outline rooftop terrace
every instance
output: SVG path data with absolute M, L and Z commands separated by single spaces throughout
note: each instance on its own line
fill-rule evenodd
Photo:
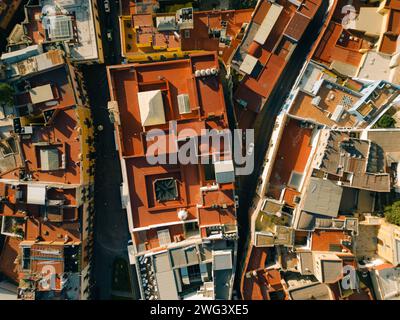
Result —
M 244 24 L 250 21 L 252 9 L 243 9 L 245 10 L 209 11 L 198 11 L 192 12 L 190 22 L 181 22 L 178 18 L 180 12 L 169 14 L 156 14 L 151 12 L 145 13 L 133 13 L 129 16 L 122 16 L 120 21 L 122 46 L 124 54 L 129 60 L 136 61 L 151 59 L 155 58 L 157 54 L 168 56 L 172 54 L 179 56 L 190 51 L 197 51 L 201 50 L 216 51 L 222 58 L 225 63 L 229 63 L 233 52 L 240 42 L 243 31 Z
M 79 185 L 81 182 L 80 155 L 82 147 L 81 134 L 77 128 L 79 127 L 78 114 L 76 110 L 76 102 L 74 90 L 69 79 L 68 71 L 64 64 L 48 72 L 26 78 L 21 83 L 29 90 L 25 89 L 15 96 L 16 103 L 15 107 L 17 118 L 14 118 L 14 130 L 17 135 L 21 127 L 32 127 L 32 132 L 19 141 L 21 157 L 26 160 L 24 166 L 3 172 L 0 176 L 4 179 L 18 180 L 21 169 L 32 175 L 32 180 L 51 183 Z M 55 158 L 51 166 L 43 162 L 47 159 L 45 153 L 51 151 Z M 47 88 L 51 89 L 45 92 L 41 88 Z
M 68 43 L 66 48 L 71 57 L 71 61 L 97 60 L 101 60 L 99 53 L 99 45 L 97 37 L 95 23 L 96 25 L 95 15 L 93 8 L 92 0 L 87 0 L 78 2 L 65 0 L 57 1 L 57 5 L 63 10 L 57 13 L 52 0 L 40 0 L 37 5 L 29 3 L 26 7 L 26 20 L 23 24 L 26 34 L 34 44 L 38 44 L 57 41 L 65 41 Z
M 357 120 L 355 116 L 351 115 L 349 112 L 354 103 L 360 99 L 361 94 L 352 90 L 325 80 L 319 80 L 319 87 L 313 90 L 313 94 L 300 90 L 298 92 L 295 97 L 289 110 L 290 114 L 304 119 L 308 119 L 327 126 L 352 127 L 356 124 Z
M 220 184 L 216 189 L 210 188 L 201 192 L 201 187 L 209 186 L 217 181 L 213 173 L 211 177 L 208 166 L 196 164 L 164 164 L 150 165 L 146 157 L 155 139 L 150 138 L 150 129 L 158 128 L 164 132 L 171 141 L 164 147 L 158 148 L 159 154 L 165 154 L 169 157 L 177 152 L 179 146 L 173 142 L 188 137 L 184 130 L 189 128 L 193 129 L 191 135 L 193 139 L 204 134 L 204 129 L 213 128 L 223 130 L 228 127 L 224 100 L 221 83 L 216 75 L 196 77 L 196 71 L 214 68 L 218 68 L 216 53 L 192 54 L 189 59 L 145 64 L 132 64 L 109 67 L 108 71 L 111 95 L 118 105 L 114 112 L 120 120 L 116 122 L 120 155 L 126 169 L 126 184 L 132 209 L 132 224 L 136 233 L 135 238 L 138 243 L 146 244 L 146 250 L 160 246 L 158 230 L 168 229 L 167 243 L 176 237 L 189 238 L 187 225 L 197 222 L 203 236 L 207 236 L 206 228 L 210 225 L 236 225 L 233 187 L 232 183 Z M 143 101 L 140 94 L 150 94 L 155 97 L 154 92 L 161 92 L 158 108 L 164 113 L 162 118 L 148 126 L 143 118 Z M 208 156 L 217 153 L 229 158 L 229 150 L 221 149 L 207 149 L 195 145 L 199 152 Z M 159 196 L 160 184 L 168 183 L 169 189 L 174 188 L 173 196 Z M 182 113 L 179 97 L 186 94 L 188 104 L 186 112 Z M 172 120 L 177 121 L 175 132 L 169 127 Z M 185 212 L 184 222 L 176 212 L 180 210 Z

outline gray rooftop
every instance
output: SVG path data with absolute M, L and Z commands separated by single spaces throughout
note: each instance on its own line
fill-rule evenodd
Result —
M 343 189 L 334 182 L 332 181 L 314 177 L 310 177 L 310 181 L 305 193 L 305 199 L 303 209 L 308 212 L 324 215 L 332 217 L 337 217 L 341 198 Z
M 390 192 L 390 175 L 385 172 L 386 161 L 384 152 L 382 147 L 376 143 L 368 140 L 363 140 L 352 137 L 352 132 L 347 132 L 323 129 L 322 131 L 315 157 L 313 161 L 313 167 L 325 173 L 336 176 L 340 181 L 341 185 L 355 188 L 381 192 Z

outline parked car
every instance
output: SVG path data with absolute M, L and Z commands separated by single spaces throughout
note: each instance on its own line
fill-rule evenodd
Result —
M 113 37 L 112 39 L 112 30 L 107 30 L 107 39 L 108 41 L 112 41 Z
M 254 143 L 251 142 L 251 144 L 250 142 L 247 150 L 247 155 L 250 155 L 248 156 L 252 155 L 253 151 L 254 153 Z
M 104 4 L 105 12 L 110 13 L 110 4 L 109 0 L 104 0 Z

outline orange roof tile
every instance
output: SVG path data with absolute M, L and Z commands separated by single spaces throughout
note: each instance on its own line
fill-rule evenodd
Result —
M 251 278 L 246 277 L 246 273 L 257 269 L 264 268 L 267 257 L 268 248 L 258 248 L 251 245 L 246 258 L 245 267 L 245 272 L 243 272 L 242 277 L 241 291 L 243 299 L 248 300 L 264 300 L 268 298 L 267 289 L 267 285 L 265 277 L 249 277 Z
M 350 64 L 354 66 L 358 66 L 361 61 L 362 55 L 363 54 L 358 51 L 361 47 L 362 43 L 361 39 L 350 41 L 349 38 L 348 32 L 344 30 L 341 24 L 331 21 L 321 40 L 315 53 L 313 58 L 318 61 L 320 61 L 329 64 L 335 60 Z M 344 36 L 345 40 L 342 40 Z
M 288 24 L 285 30 L 284 34 L 288 36 L 297 41 L 300 40 L 310 22 L 310 18 L 299 12 L 296 12 Z
M 301 174 L 304 172 L 312 148 L 311 143 L 312 129 L 300 127 L 300 121 L 290 118 L 286 124 L 285 132 L 279 145 L 271 177 L 269 183 L 268 195 L 278 200 L 279 200 L 282 191 L 289 184 L 292 171 Z M 290 200 L 290 196 L 287 194 L 287 200 Z M 293 203 L 293 199 L 288 202 Z
M 342 245 L 342 240 L 349 240 L 349 234 L 345 231 L 320 230 L 315 230 L 312 235 L 312 239 L 311 248 L 312 251 L 332 251 L 331 245 L 340 246 L 342 249 L 349 249 Z
M 181 220 L 177 217 L 177 210 L 183 208 L 187 210 L 187 220 L 198 220 L 199 226 L 213 224 L 236 223 L 233 194 L 233 184 L 220 186 L 220 190 L 201 194 L 200 187 L 212 182 L 205 180 L 204 168 L 197 164 L 188 164 L 150 165 L 145 158 L 146 151 L 151 143 L 146 141 L 146 132 L 149 128 L 142 128 L 137 93 L 150 90 L 162 90 L 164 97 L 164 108 L 166 121 L 177 120 L 177 136 L 187 128 L 195 129 L 195 134 L 200 135 L 203 129 L 208 128 L 223 129 L 228 128 L 222 85 L 215 77 L 201 79 L 194 77 L 194 71 L 218 66 L 216 54 L 212 53 L 192 54 L 188 59 L 139 65 L 135 64 L 109 67 L 108 72 L 112 98 L 118 102 L 121 124 L 117 126 L 120 156 L 124 159 L 126 166 L 130 198 L 132 205 L 132 214 L 133 224 L 135 228 L 147 227 L 166 223 L 171 236 L 183 236 Z M 165 201 L 156 201 L 154 182 L 164 178 L 174 178 L 177 183 L 177 198 Z M 177 103 L 177 95 L 183 93 L 188 94 L 192 113 L 180 115 Z M 146 231 L 147 249 L 155 249 L 159 244 L 154 232 L 157 227 L 152 227 L 152 232 Z M 215 202 L 227 204 L 226 212 L 222 210 L 210 209 Z M 168 124 L 155 126 L 167 133 L 169 137 L 175 139 L 175 135 L 169 131 Z M 202 204 L 204 208 L 197 208 L 197 204 Z M 170 150 L 160 151 L 169 154 Z M 201 212 L 208 210 L 206 216 Z
M 242 111 L 240 107 L 235 106 L 236 115 L 240 128 L 250 122 L 242 119 L 248 117 L 254 119 L 254 112 L 258 113 L 270 96 L 278 81 L 287 63 L 287 57 L 294 47 L 296 40 L 300 39 L 312 19 L 316 13 L 321 4 L 320 0 L 304 1 L 298 12 L 295 5 L 282 0 L 276 2 L 284 7 L 284 9 L 272 29 L 264 45 L 260 47 L 251 42 L 247 48 L 246 53 L 250 54 L 258 59 L 261 66 L 261 71 L 256 75 L 245 75 L 234 94 L 236 104 L 241 100 L 247 103 L 246 109 Z M 259 26 L 263 21 L 272 4 L 266 1 L 261 1 L 257 7 L 252 18 L 252 23 Z M 285 32 L 289 37 L 284 37 Z
M 15 237 L 6 237 L 3 247 L 0 253 L 0 272 L 7 276 L 8 278 L 16 283 L 18 282 L 18 266 L 14 263 L 19 253 L 19 245 L 21 240 Z
M 182 36 L 181 41 L 181 46 L 182 50 L 193 50 L 222 51 L 225 58 L 224 60 L 226 63 L 231 55 L 225 51 L 232 53 L 233 51 L 232 45 L 237 46 L 240 41 L 236 38 L 244 23 L 246 23 L 250 21 L 253 10 L 251 9 L 245 9 L 241 10 L 209 11 L 194 12 L 193 17 L 194 28 L 190 30 L 189 37 Z M 209 33 L 209 28 L 220 30 L 223 28 L 221 24 L 222 20 L 227 23 L 226 30 L 226 35 L 231 37 L 231 45 L 221 45 L 218 38 L 210 38 Z

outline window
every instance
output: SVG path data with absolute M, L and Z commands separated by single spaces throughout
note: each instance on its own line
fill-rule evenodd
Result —
M 31 259 L 31 248 L 29 247 L 23 247 L 22 250 L 22 268 L 23 270 L 27 270 L 30 269 Z
M 15 107 L 16 109 L 17 116 L 22 117 L 22 116 L 26 116 L 30 114 L 30 111 L 28 105 L 21 105 L 23 106 L 19 106 Z
M 161 230 L 157 231 L 157 235 L 159 240 L 159 245 L 161 246 L 165 246 L 171 243 L 171 239 L 169 231 L 169 229 L 163 229 L 165 230 Z
M 309 239 L 308 234 L 296 234 L 295 241 L 295 245 L 298 246 L 307 246 L 308 244 Z
M 190 283 L 201 281 L 201 278 L 200 267 L 197 263 L 196 265 L 189 266 L 187 267 L 189 279 Z
M 184 37 L 186 38 L 190 38 L 190 30 L 186 29 L 185 31 L 184 29 Z

